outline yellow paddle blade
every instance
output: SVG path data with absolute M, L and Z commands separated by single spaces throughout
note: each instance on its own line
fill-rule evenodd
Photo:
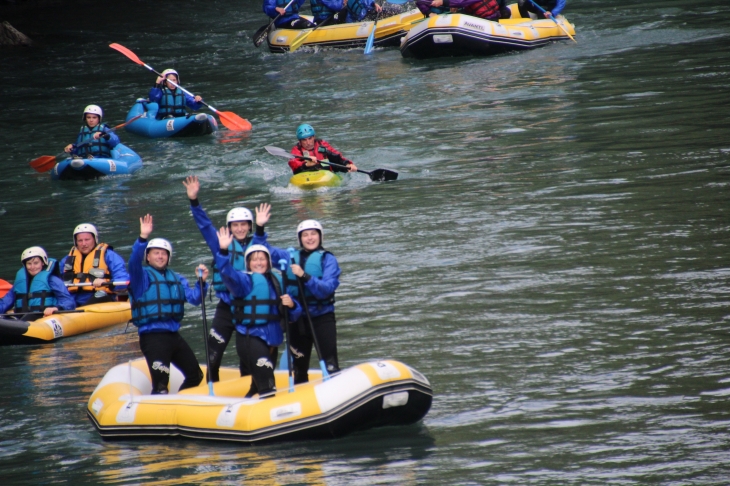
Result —
M 289 50 L 289 52 L 293 52 L 299 48 L 307 38 L 314 30 L 315 29 L 311 29 L 311 30 L 300 33 L 294 40 L 290 45 Z

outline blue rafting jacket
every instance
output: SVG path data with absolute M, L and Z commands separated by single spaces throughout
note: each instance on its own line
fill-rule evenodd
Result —
M 358 22 L 362 21 L 365 17 L 374 7 L 374 0 L 348 0 L 347 7 L 347 13 L 346 22 L 349 23 Z
M 153 269 L 143 267 L 142 263 L 144 259 L 148 241 L 140 239 L 135 241 L 128 263 L 128 269 L 130 277 L 129 292 L 130 299 L 133 309 L 136 303 L 141 302 L 150 297 L 155 300 L 156 296 L 152 296 L 150 287 L 159 287 L 153 284 L 149 270 Z M 167 313 L 163 312 L 163 317 L 157 319 L 153 318 L 145 319 L 146 315 L 140 315 L 137 324 L 139 334 L 150 332 L 178 332 L 182 315 L 178 315 L 166 308 L 172 312 Z M 167 269 L 165 270 L 177 278 L 177 283 L 181 286 L 185 301 L 196 306 L 200 304 L 202 296 L 207 290 L 208 285 L 206 281 L 202 295 L 198 284 L 191 289 L 186 279 L 180 275 Z M 158 271 L 154 271 L 158 275 L 163 275 Z M 174 291 L 169 291 L 170 295 L 174 295 Z M 163 294 L 163 298 L 168 297 Z
M 111 158 L 111 150 L 120 143 L 119 137 L 106 125 L 101 123 L 92 129 L 85 125 L 81 127 L 72 151 L 72 155 L 83 157 L 92 156 L 96 158 Z M 105 134 L 97 140 L 93 140 L 93 135 L 98 132 Z M 85 142 L 90 142 L 82 146 L 79 146 Z
M 315 23 L 319 23 L 323 20 L 342 10 L 344 6 L 343 0 L 310 0 L 311 10 L 314 17 Z
M 169 115 L 176 116 L 186 116 L 185 105 L 193 110 L 198 110 L 205 106 L 201 103 L 195 102 L 194 97 L 183 92 L 178 88 L 173 91 L 165 86 L 164 88 L 152 87 L 148 95 L 149 101 L 158 103 L 159 107 L 156 118 L 161 119 Z
M 305 0 L 294 0 L 287 8 L 285 14 L 280 17 L 275 23 L 275 27 L 280 27 L 300 17 L 299 13 L 298 13 Z M 274 19 L 280 14 L 276 11 L 276 7 L 283 8 L 289 3 L 289 0 L 264 0 L 263 5 L 263 12 L 272 19 Z
M 220 270 L 224 281 L 234 297 L 243 299 L 250 295 L 254 289 L 254 279 L 251 274 L 234 270 L 231 265 L 227 250 L 216 254 L 216 264 Z M 270 346 L 279 346 L 283 340 L 283 334 L 277 306 L 272 306 L 269 317 L 276 316 L 262 325 L 247 326 L 240 324 L 236 325 L 237 332 L 260 338 Z M 295 322 L 301 315 L 302 309 L 297 300 L 293 299 L 295 307 L 288 310 L 289 322 Z M 269 290 L 269 301 L 277 298 L 275 290 L 267 283 Z

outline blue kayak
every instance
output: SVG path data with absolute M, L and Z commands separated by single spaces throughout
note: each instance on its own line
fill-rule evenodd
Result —
M 68 158 L 58 163 L 51 172 L 51 176 L 53 180 L 89 180 L 106 176 L 131 174 L 142 167 L 142 161 L 139 155 L 120 142 L 111 152 L 113 158 Z
M 151 138 L 182 137 L 207 135 L 217 130 L 218 126 L 214 117 L 203 113 L 191 114 L 185 116 L 156 119 L 158 104 L 139 98 L 128 113 L 125 122 L 139 115 L 145 114 L 125 127 L 128 132 Z

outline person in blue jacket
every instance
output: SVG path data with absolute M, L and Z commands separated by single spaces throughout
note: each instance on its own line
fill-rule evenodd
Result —
M 260 397 L 271 396 L 276 391 L 274 371 L 278 353 L 278 347 L 283 341 L 282 324 L 283 313 L 286 312 L 289 322 L 297 321 L 301 314 L 301 307 L 287 292 L 281 275 L 272 272 L 271 258 L 267 249 L 261 245 L 252 245 L 245 252 L 246 271 L 235 270 L 231 264 L 231 259 L 227 249 L 234 239 L 228 227 L 221 227 L 218 233 L 220 251 L 216 254 L 216 265 L 220 270 L 222 277 L 232 296 L 231 309 L 236 329 L 236 347 L 240 360 L 239 364 L 241 376 L 252 375 L 251 387 L 246 396 L 251 397 L 257 393 Z
M 346 23 L 361 22 L 369 14 L 375 11 L 376 15 L 383 11 L 383 7 L 374 1 L 376 0 L 345 0 L 347 10 Z
M 118 300 L 117 292 L 127 289 L 126 283 L 115 287 L 112 282 L 128 282 L 129 278 L 124 259 L 114 251 L 112 246 L 99 241 L 98 229 L 92 224 L 82 223 L 75 227 L 73 233 L 74 245 L 67 256 L 60 261 L 59 268 L 62 272 L 62 277 L 70 292 L 74 297 L 77 306 L 81 306 L 104 302 L 112 302 Z M 88 285 L 78 285 L 86 282 Z
M 321 25 L 326 22 L 330 25 L 332 25 L 346 22 L 346 16 L 347 12 L 343 0 L 310 0 L 311 9 L 315 25 Z
M 160 119 L 185 116 L 187 115 L 186 106 L 194 111 L 202 108 L 202 98 L 198 95 L 192 96 L 184 92 L 175 85 L 180 84 L 178 71 L 172 69 L 165 69 L 156 80 L 155 84 L 151 89 L 148 95 L 150 102 L 158 103 L 158 111 L 156 115 L 156 119 Z
M 44 249 L 38 246 L 33 246 L 24 250 L 21 255 L 22 268 L 17 272 L 13 286 L 0 301 L 0 313 L 5 313 L 11 310 L 15 313 L 24 315 L 20 317 L 24 320 L 35 320 L 40 314 L 48 316 L 59 310 L 74 310 L 76 306 L 73 298 L 69 293 L 59 275 L 58 268 L 55 260 L 49 259 Z
M 183 276 L 172 271 L 168 266 L 172 256 L 172 245 L 166 240 L 161 238 L 147 239 L 153 230 L 153 217 L 148 214 L 140 219 L 140 236 L 134 243 L 128 265 L 130 277 L 129 293 L 132 311 L 132 322 L 138 329 L 140 348 L 147 362 L 152 382 L 151 394 L 167 394 L 170 377 L 170 368 L 173 363 L 182 373 L 184 377 L 180 390 L 196 386 L 203 380 L 203 374 L 194 352 L 179 333 L 180 323 L 184 316 L 184 303 L 199 305 L 207 288 L 207 283 L 202 291 L 198 285 L 191 289 Z M 208 277 L 208 269 L 202 264 L 196 268 L 196 273 L 200 274 L 204 282 Z M 147 265 L 143 266 L 145 260 Z
M 82 117 L 82 126 L 74 144 L 68 144 L 64 149 L 65 152 L 70 154 L 75 157 L 85 158 L 112 158 L 111 150 L 120 143 L 120 139 L 107 125 L 102 123 L 103 115 L 103 110 L 97 105 L 88 105 L 84 110 Z
M 233 323 L 233 315 L 231 309 L 232 298 L 214 262 L 212 283 L 216 296 L 220 299 L 216 307 L 214 318 L 207 339 L 209 354 L 209 372 L 208 381 L 219 382 L 219 370 L 226 347 L 236 329 Z M 227 212 L 226 223 L 233 236 L 233 240 L 227 249 L 231 260 L 231 265 L 235 270 L 242 271 L 246 270 L 244 255 L 247 248 L 251 246 L 252 237 L 253 219 L 252 213 L 248 209 L 241 207 L 236 207 Z M 198 176 L 189 176 L 183 181 L 190 203 L 190 207 L 194 220 L 209 248 L 214 258 L 220 249 L 217 232 L 198 199 L 200 184 Z
M 545 13 L 533 4 L 533 2 L 529 0 L 518 0 L 518 7 L 521 17 L 526 18 L 530 18 L 530 13 L 534 13 L 538 19 L 549 18 L 554 18 L 562 12 L 566 4 L 566 0 L 533 0 L 536 3 L 546 11 Z
M 307 29 L 315 27 L 313 23 L 299 15 L 299 10 L 304 2 L 304 0 L 264 0 L 263 5 L 263 10 L 266 15 L 275 20 L 274 26 L 278 28 L 297 29 Z
M 287 283 L 290 294 L 300 301 L 306 314 L 291 326 L 292 330 L 289 343 L 294 363 L 294 371 L 295 383 L 303 383 L 308 381 L 308 372 L 314 338 L 306 318 L 311 320 L 319 347 L 328 372 L 333 373 L 340 371 L 337 352 L 336 321 L 334 310 L 335 292 L 339 285 L 340 270 L 337 260 L 333 254 L 323 248 L 323 227 L 317 220 L 305 220 L 298 225 L 297 232 L 300 248 L 285 250 L 269 245 L 263 227 L 270 217 L 270 213 L 257 216 L 257 227 L 253 243 L 262 245 L 269 249 L 273 260 L 288 259 L 291 263 L 287 273 Z M 300 282 L 304 291 L 304 296 L 300 296 L 299 287 Z

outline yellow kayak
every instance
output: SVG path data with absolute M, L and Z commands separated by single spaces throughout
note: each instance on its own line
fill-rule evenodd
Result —
M 301 172 L 292 176 L 290 179 L 290 184 L 302 189 L 316 189 L 322 187 L 332 187 L 339 186 L 342 182 L 342 177 L 337 173 L 327 170 L 320 170 L 318 171 L 311 171 Z

